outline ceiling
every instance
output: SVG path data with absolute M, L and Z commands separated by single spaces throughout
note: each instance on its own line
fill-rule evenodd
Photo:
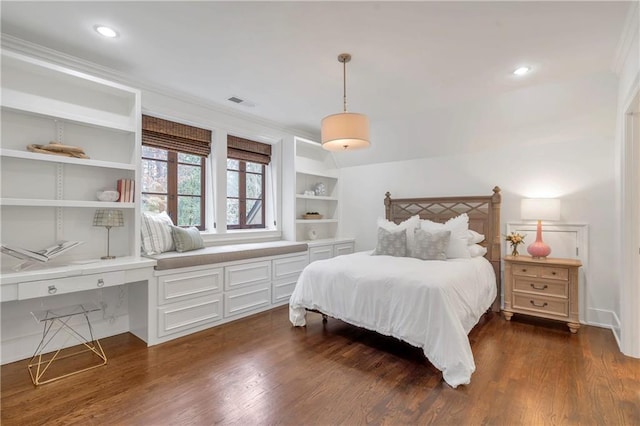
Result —
M 131 80 L 181 93 L 315 135 L 319 134 L 320 119 L 342 110 L 342 66 L 337 60 L 338 53 L 349 52 L 354 57 L 347 67 L 348 110 L 370 116 L 372 146 L 369 150 L 344 153 L 339 163 L 344 166 L 452 153 L 442 143 L 424 142 L 416 149 L 416 135 L 428 136 L 432 127 L 439 138 L 449 133 L 442 118 L 462 108 L 522 90 L 574 81 L 609 72 L 631 2 L 310 2 L 180 2 L 76 2 L 1 2 L 1 32 L 83 59 L 130 76 Z M 105 39 L 92 30 L 97 23 L 112 26 L 121 34 L 115 39 Z M 510 72 L 522 64 L 534 68 L 528 76 L 516 77 Z M 245 99 L 255 106 L 235 105 L 226 99 L 233 96 Z

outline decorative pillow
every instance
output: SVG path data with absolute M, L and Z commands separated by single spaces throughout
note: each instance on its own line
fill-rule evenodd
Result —
M 468 245 L 477 244 L 481 242 L 485 240 L 485 235 L 479 233 L 473 230 L 469 229 L 468 232 Z
M 424 260 L 447 260 L 446 251 L 449 243 L 451 232 L 450 230 L 433 231 L 426 231 L 418 228 L 415 232 L 415 257 Z
M 159 254 L 163 252 L 175 250 L 171 230 L 173 222 L 165 211 L 158 214 L 147 212 L 142 213 L 141 227 L 142 247 L 143 254 L 150 255 Z
M 412 256 L 415 248 L 415 242 L 414 231 L 420 227 L 420 219 L 418 215 L 415 215 L 397 225 L 395 223 L 382 218 L 377 219 L 378 228 L 382 228 L 390 232 L 394 232 L 404 230 L 406 234 L 406 256 Z
M 450 230 L 451 234 L 449 244 L 446 250 L 447 258 L 470 258 L 470 254 L 467 248 L 468 242 L 468 217 L 466 213 L 464 213 L 456 217 L 450 219 L 444 224 L 434 222 L 427 220 L 422 220 L 420 225 L 422 230 L 431 231 Z
M 376 255 L 385 255 L 399 257 L 404 257 L 407 253 L 407 233 L 405 229 L 394 231 L 396 232 L 389 231 L 379 226 L 378 231 L 377 245 L 375 251 L 371 254 Z
M 487 248 L 482 246 L 478 244 L 467 245 L 467 247 L 471 257 L 479 257 L 484 256 L 487 252 Z
M 176 251 L 180 252 L 184 252 L 204 248 L 204 242 L 199 230 L 195 227 L 191 227 L 187 229 L 175 226 L 171 226 L 171 230 L 174 242 Z

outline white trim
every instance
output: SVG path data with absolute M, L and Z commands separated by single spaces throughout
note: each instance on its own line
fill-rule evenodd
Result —
M 613 311 L 593 308 L 589 308 L 587 313 L 587 317 L 591 320 L 588 322 L 581 321 L 581 323 L 587 324 L 591 326 L 595 326 L 603 328 L 611 329 L 615 336 L 614 328 L 616 321 L 617 317 Z
M 640 8 L 637 1 L 636 2 L 632 2 L 629 8 L 616 50 L 616 51 L 612 65 L 612 70 L 617 74 L 621 73 L 625 61 L 633 44 L 633 40 L 637 35 L 640 29 L 639 27 L 640 19 L 639 20 L 640 12 Z
M 620 320 L 616 314 L 615 312 L 611 312 L 612 318 L 612 323 L 611 328 L 619 348 L 620 346 L 621 348 L 621 324 Z

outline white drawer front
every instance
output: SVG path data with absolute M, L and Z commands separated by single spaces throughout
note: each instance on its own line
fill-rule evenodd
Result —
M 227 317 L 249 312 L 253 310 L 267 306 L 271 304 L 270 287 L 269 283 L 260 284 L 240 289 L 230 292 L 224 294 L 224 316 Z
M 334 247 L 334 255 L 337 256 L 354 253 L 354 243 L 352 242 L 347 242 L 349 243 L 344 243 L 336 244 Z
M 205 324 L 218 321 L 222 318 L 221 313 L 221 293 L 208 296 L 176 303 L 158 308 L 158 336 L 161 337 Z
M 175 302 L 201 296 L 222 290 L 222 283 L 223 271 L 221 267 L 216 269 L 196 271 L 189 273 L 161 276 L 158 280 L 159 289 L 158 294 L 158 303 L 162 304 Z
M 124 284 L 125 271 L 116 271 L 97 274 L 93 274 L 37 281 L 18 283 L 18 299 L 21 300 L 88 290 Z
M 272 303 L 279 303 L 284 301 L 288 301 L 296 285 L 298 276 L 297 276 L 279 281 L 273 283 L 272 290 Z
M 331 245 L 324 246 L 312 247 L 309 250 L 309 261 L 312 262 L 319 260 L 328 259 L 333 257 L 333 246 Z
M 276 280 L 295 275 L 297 277 L 301 272 L 308 264 L 308 257 L 306 253 L 303 255 L 292 257 L 277 259 L 273 261 L 273 279 Z
M 271 278 L 271 261 L 263 261 L 261 262 L 255 262 L 225 267 L 225 290 L 232 290 L 238 288 L 249 286 L 261 283 L 269 282 Z

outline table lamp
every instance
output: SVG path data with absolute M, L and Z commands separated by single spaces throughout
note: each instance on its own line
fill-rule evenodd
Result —
M 103 259 L 114 259 L 116 256 L 111 256 L 109 252 L 110 248 L 110 229 L 113 227 L 120 227 L 124 226 L 124 221 L 123 214 L 122 210 L 104 209 L 98 209 L 95 213 L 93 222 L 93 226 L 99 226 L 106 227 L 108 232 L 107 243 L 107 255 L 100 258 Z
M 537 199 L 522 199 L 521 204 L 521 218 L 527 220 L 537 220 L 536 241 L 530 244 L 527 248 L 528 253 L 534 258 L 545 258 L 551 253 L 551 249 L 542 239 L 542 220 L 560 220 L 560 199 L 543 199 L 539 198 Z

